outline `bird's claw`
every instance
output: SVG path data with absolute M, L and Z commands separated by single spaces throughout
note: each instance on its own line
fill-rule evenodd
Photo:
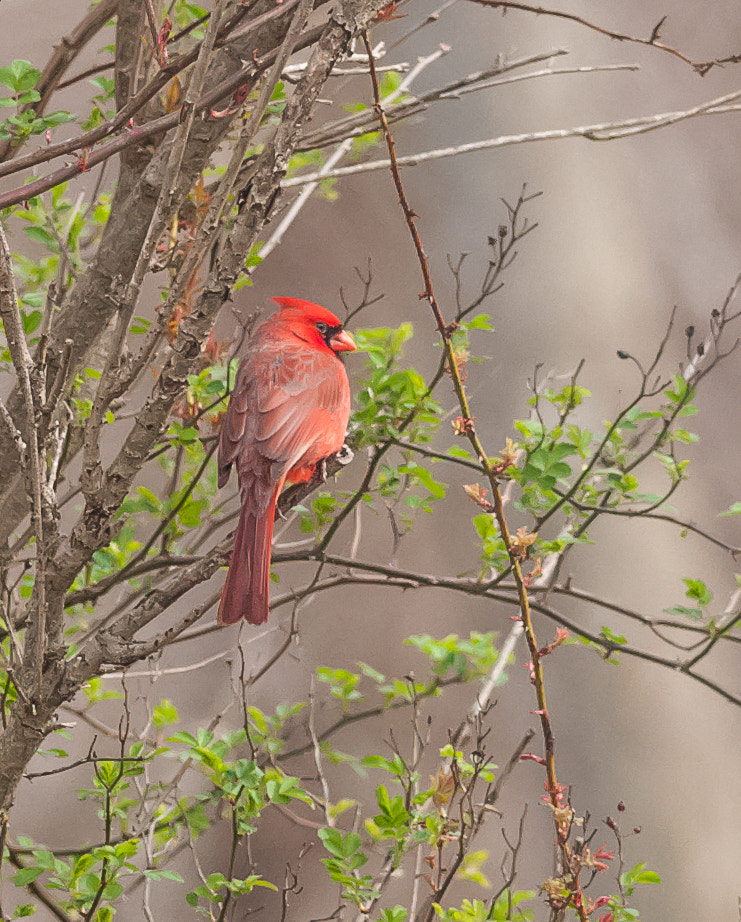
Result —
M 350 447 L 345 443 L 336 454 L 335 458 L 339 464 L 345 466 L 351 463 L 354 458 L 354 454 Z

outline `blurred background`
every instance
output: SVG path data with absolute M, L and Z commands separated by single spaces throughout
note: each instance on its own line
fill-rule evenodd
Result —
M 603 143 L 572 139 L 524 144 L 426 163 L 403 171 L 407 194 L 414 207 L 443 310 L 452 315 L 454 284 L 446 259 L 468 253 L 462 278 L 473 296 L 487 265 L 487 239 L 507 217 L 501 199 L 514 202 L 523 186 L 542 193 L 523 213 L 539 227 L 522 242 L 502 291 L 486 305 L 497 332 L 478 336 L 473 346 L 488 359 L 469 370 L 468 384 L 479 431 L 493 453 L 513 436 L 512 418 L 527 416 L 528 382 L 536 365 L 567 375 L 585 358 L 581 382 L 593 392 L 581 420 L 595 430 L 633 396 L 636 371 L 615 356 L 618 348 L 650 360 L 676 304 L 678 326 L 662 366 L 665 373 L 676 370 L 686 351 L 681 332 L 690 323 L 703 333 L 741 268 L 741 112 L 695 118 L 649 134 Z M 661 887 L 646 887 L 635 900 L 644 919 L 735 920 L 741 889 L 741 711 L 679 673 L 627 658 L 616 668 L 580 646 L 568 646 L 546 660 L 546 681 L 556 738 L 559 779 L 570 785 L 575 808 L 598 824 L 624 801 L 623 827 L 642 830 L 624 843 L 628 867 L 643 859 L 664 879 Z M 564 49 L 570 53 L 533 68 L 636 64 L 640 70 L 541 77 L 443 101 L 393 129 L 399 155 L 499 136 L 613 121 L 696 106 L 741 88 L 741 65 L 713 69 L 703 79 L 680 60 L 659 50 L 611 40 L 574 23 L 511 11 L 507 15 L 459 0 L 388 53 L 386 62 L 414 62 L 445 42 L 451 50 L 421 74 L 412 89 L 418 94 L 506 59 Z M 354 270 L 372 259 L 373 292 L 386 295 L 358 324 L 415 324 L 408 360 L 429 373 L 437 361 L 436 339 L 417 264 L 389 173 L 382 171 L 339 179 L 336 202 L 313 196 L 277 249 L 235 299 L 234 308 L 248 314 L 274 294 L 300 295 L 341 311 L 340 286 L 351 304 L 361 290 Z M 511 610 L 483 601 L 436 593 L 367 588 L 324 593 L 301 611 L 301 643 L 252 692 L 265 711 L 284 700 L 305 700 L 311 671 L 320 663 L 340 668 L 364 660 L 390 676 L 425 669 L 421 656 L 401 641 L 409 634 L 509 630 Z M 598 526 L 595 547 L 577 548 L 567 564 L 576 585 L 654 617 L 684 598 L 683 576 L 705 578 L 720 613 L 735 587 L 733 560 L 667 524 L 627 521 Z M 716 517 L 740 498 L 741 352 L 722 363 L 697 393 L 699 443 L 687 447 L 691 477 L 674 499 L 683 516 L 734 544 L 741 543 L 738 519 Z M 608 28 L 646 38 L 664 14 L 663 40 L 698 61 L 735 54 L 741 32 L 741 8 L 731 0 L 568 1 L 557 5 Z M 514 835 L 523 803 L 530 804 L 517 886 L 527 886 L 550 875 L 551 816 L 540 804 L 543 773 L 529 762 L 516 770 L 478 847 L 491 850 L 486 873 L 497 887 L 503 846 L 499 825 Z M 479 557 L 472 508 L 456 486 L 433 516 L 421 515 L 399 550 L 400 567 L 453 575 L 476 568 Z M 0 64 L 21 56 L 41 68 L 52 46 L 87 9 L 80 0 L 5 0 L 0 11 Z M 65 776 L 21 786 L 12 823 L 37 840 L 59 847 L 100 834 L 93 808 L 62 796 L 71 781 Z M 175 700 L 184 724 L 204 726 L 231 700 L 233 676 L 227 661 L 194 672 L 130 680 L 135 718 L 144 723 L 144 698 Z M 490 715 L 487 750 L 502 765 L 534 718 L 523 643 Z M 316 833 L 279 815 L 256 835 L 251 852 L 261 874 L 281 882 L 285 865 Z M 335 895 L 315 877 L 321 850 L 314 847 L 302 861 L 303 893 L 293 898 L 290 918 L 317 919 L 331 914 Z M 471 702 L 472 689 L 458 689 L 423 710 L 432 716 L 432 739 L 422 776 L 436 772 L 435 753 Z M 345 730 L 337 748 L 360 753 L 381 751 L 391 727 L 408 746 L 411 734 L 408 714 Z M 391 46 L 440 6 L 427 0 L 400 6 L 404 18 L 375 28 L 372 40 Z M 363 779 L 341 765 L 327 769 L 334 801 L 348 795 L 370 805 L 379 776 Z M 203 659 L 235 642 L 235 632 L 222 632 L 167 652 L 162 669 Z M 393 544 L 387 520 L 366 513 L 361 556 L 388 562 Z M 288 612 L 274 613 L 269 632 L 245 646 L 253 669 L 280 645 Z M 739 692 L 739 660 L 732 648 L 713 655 L 713 678 Z M 339 103 L 326 107 L 326 117 L 337 117 L 339 104 L 371 99 L 366 78 L 337 81 Z M 562 611 L 597 632 L 607 618 L 586 606 L 559 600 Z M 199 848 L 207 870 L 220 867 L 229 844 L 218 832 Z M 651 641 L 616 616 L 609 626 L 651 650 Z M 140 901 L 133 895 L 118 911 L 121 920 L 141 919 Z M 251 903 L 276 919 L 275 897 L 262 894 Z M 453 486 L 466 480 L 458 470 L 439 468 L 437 477 Z M 165 918 L 174 911 L 161 887 L 153 905 Z M 408 900 L 409 877 L 393 882 L 395 900 Z M 541 644 L 556 628 L 535 616 Z M 452 411 L 456 401 L 444 383 L 438 397 Z M 221 726 L 238 727 L 241 715 L 233 708 Z M 193 876 L 186 852 L 177 869 Z M 75 110 L 74 93 L 56 104 Z M 235 324 L 227 315 L 219 327 L 226 335 Z M 107 717 L 116 724 L 119 704 L 112 702 Z M 304 742 L 307 734 L 297 721 L 294 740 Z M 439 444 L 443 450 L 453 441 L 445 430 Z M 329 709 L 317 719 L 329 724 L 335 713 Z M 360 478 L 350 469 L 339 486 Z

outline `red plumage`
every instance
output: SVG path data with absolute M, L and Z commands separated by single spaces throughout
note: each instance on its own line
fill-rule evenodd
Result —
M 252 624 L 262 624 L 268 618 L 268 588 L 274 516 L 277 499 L 286 481 L 297 483 L 310 480 L 320 462 L 338 452 L 343 444 L 350 412 L 351 396 L 347 375 L 339 353 L 356 349 L 355 343 L 335 315 L 321 306 L 296 298 L 274 298 L 281 308 L 256 330 L 240 367 L 220 435 L 218 454 L 218 487 L 226 485 L 232 464 L 236 463 L 242 505 L 227 578 L 224 585 L 218 617 L 220 622 L 230 624 L 244 618 Z

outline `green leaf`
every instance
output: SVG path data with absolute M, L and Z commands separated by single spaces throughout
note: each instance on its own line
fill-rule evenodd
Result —
M 17 871 L 13 878 L 13 881 L 16 886 L 25 886 L 34 881 L 44 872 L 44 868 L 36 866 L 28 866 Z
M 625 636 L 614 633 L 608 626 L 602 626 L 600 634 L 612 644 L 623 645 L 627 642 Z
M 665 608 L 664 612 L 674 615 L 687 617 L 693 620 L 698 620 L 702 618 L 702 610 L 698 608 L 694 608 L 678 605 L 671 608 Z
M 37 329 L 41 322 L 43 315 L 40 309 L 28 312 L 22 311 L 22 318 L 23 328 L 26 335 L 29 335 Z
M 724 516 L 741 515 L 741 502 L 734 502 L 729 508 L 729 509 L 719 515 Z
M 712 594 L 707 588 L 702 580 L 686 578 L 682 580 L 688 588 L 686 594 L 688 598 L 696 600 L 700 608 L 706 607 L 712 600 Z
M 392 908 L 383 909 L 380 922 L 406 922 L 408 915 L 407 911 L 403 906 L 397 905 Z
M 114 900 L 118 898 L 123 891 L 123 886 L 118 880 L 113 880 L 103 889 L 103 898 L 107 900 Z
M 153 713 L 153 721 L 156 727 L 161 727 L 177 723 L 179 719 L 179 715 L 177 709 L 169 699 L 163 699 L 159 705 L 155 706 Z
M 56 248 L 56 239 L 50 231 L 43 227 L 35 225 L 24 229 L 25 233 L 29 238 L 41 243 L 50 248 Z
M 636 883 L 641 883 L 661 884 L 661 878 L 659 874 L 653 871 L 643 871 L 633 878 Z
M 325 847 L 329 852 L 337 857 L 343 857 L 342 840 L 342 835 L 340 831 L 335 828 L 329 827 L 320 829 L 319 828 L 318 835 Z
M 75 121 L 75 116 L 67 111 L 61 110 L 46 114 L 39 120 L 42 122 L 42 130 L 49 128 L 55 127 L 59 125 Z M 33 133 L 41 133 L 40 131 Z
M 33 67 L 29 61 L 23 60 L 14 60 L 9 67 L 0 67 L 0 82 L 16 92 L 21 92 L 32 89 L 36 84 L 42 73 Z
M 180 883 L 185 882 L 179 873 L 165 869 L 161 870 L 155 869 L 145 869 L 143 873 L 148 879 L 157 880 L 163 879 L 170 880 Z

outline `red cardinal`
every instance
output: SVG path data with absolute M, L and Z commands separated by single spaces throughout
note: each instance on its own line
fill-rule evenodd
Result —
M 256 330 L 240 367 L 220 435 L 218 455 L 218 483 L 221 488 L 228 482 L 231 465 L 236 462 L 242 506 L 229 569 L 223 590 L 218 617 L 221 623 L 231 624 L 243 618 L 254 625 L 266 622 L 268 615 L 268 583 L 276 501 L 286 481 L 297 483 L 310 481 L 321 461 L 336 453 L 343 445 L 350 412 L 351 396 L 347 374 L 339 354 L 357 347 L 336 316 L 321 306 L 300 299 L 277 297 L 280 309 Z

